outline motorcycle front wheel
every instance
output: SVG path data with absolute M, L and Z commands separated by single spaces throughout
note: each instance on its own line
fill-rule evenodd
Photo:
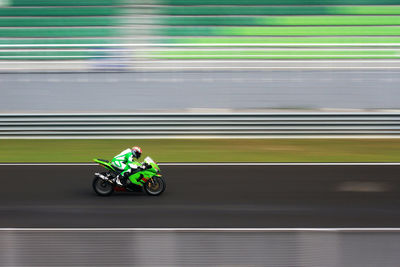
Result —
M 93 186 L 93 188 L 96 193 L 97 194 L 101 196 L 108 196 L 112 194 L 114 190 L 114 186 L 113 184 L 98 177 L 95 177 L 92 184 Z
M 161 194 L 165 191 L 166 187 L 166 183 L 164 179 L 161 177 L 159 177 L 155 176 L 148 180 L 144 186 L 144 189 L 147 194 L 153 196 L 157 196 Z

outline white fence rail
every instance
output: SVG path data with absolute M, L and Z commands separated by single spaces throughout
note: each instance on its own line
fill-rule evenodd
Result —
M 396 138 L 400 137 L 400 113 L 380 113 L 376 112 L 372 113 L 214 113 L 148 113 L 114 114 L 0 114 L 0 139 L 23 138 L 51 139 L 70 138 L 96 139 L 105 138 L 109 139 L 132 138 L 277 138 L 294 137 L 299 138 L 322 137 L 392 137 Z
M 147 71 L 172 71 L 195 70 L 201 71 L 214 70 L 264 70 L 295 69 L 400 69 L 400 57 L 398 50 L 400 43 L 331 43 L 327 44 L 309 43 L 162 43 L 163 39 L 148 40 L 136 35 L 132 37 L 123 37 L 112 39 L 113 43 L 100 43 L 54 44 L 50 43 L 16 44 L 8 43 L 0 44 L 0 73 L 17 72 L 90 72 Z M 328 53 L 337 51 L 346 53 L 341 55 Z M 319 55 L 314 53 L 321 52 L 326 53 Z M 281 52 L 276 55 L 270 52 Z M 304 56 L 305 52 L 309 52 L 308 56 Z M 253 51 L 257 54 L 248 54 Z M 387 54 L 382 56 L 381 52 Z

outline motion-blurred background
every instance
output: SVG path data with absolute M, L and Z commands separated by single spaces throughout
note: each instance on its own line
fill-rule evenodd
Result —
M 399 258 L 396 247 L 399 241 L 398 226 L 400 222 L 398 176 L 400 156 L 400 89 L 400 0 L 58 0 L 0 0 L 0 163 L 1 178 L 7 180 L 0 190 L 0 228 L 0 246 L 0 266 L 108 265 L 118 264 L 159 265 L 362 266 L 397 266 Z M 167 192 L 160 198 L 116 195 L 107 199 L 96 198 L 90 188 L 90 177 L 97 167 L 73 165 L 63 166 L 18 165 L 22 163 L 89 163 L 93 157 L 111 158 L 124 149 L 139 144 L 145 153 L 160 162 L 168 181 Z M 238 162 L 299 162 L 312 163 L 334 162 L 338 165 L 233 165 Z M 64 227 L 64 230 L 16 230 L 9 227 Z M 124 227 L 125 230 L 91 230 L 86 227 Z M 129 229 L 125 227 L 175 227 L 175 229 Z M 182 163 L 207 163 L 203 165 L 163 165 L 167 162 Z M 201 227 L 196 230 L 182 230 L 181 227 Z M 211 227 L 234 227 L 222 231 Z M 366 162 L 366 165 L 350 165 L 355 162 Z M 281 227 L 297 227 L 290 231 Z M 345 227 L 374 227 L 352 229 Z
M 392 73 L 400 66 L 398 62 L 400 10 L 395 1 L 356 0 L 346 1 L 333 0 L 325 1 L 268 1 L 264 0 L 242 1 L 186 1 L 170 0 L 150 1 L 116 0 L 106 1 L 94 0 L 58 1 L 2 0 L 0 12 L 0 54 L 1 88 L 13 88 L 4 92 L 0 102 L 2 112 L 96 112 L 173 111 L 207 109 L 336 109 L 395 109 L 399 107 L 396 74 Z
M 397 66 L 396 62 L 388 63 L 390 59 L 397 59 L 399 42 L 398 31 L 400 10 L 395 0 L 378 1 L 372 0 L 283 1 L 265 0 L 208 1 L 192 0 L 187 1 L 175 0 L 142 1 L 126 0 L 83 0 L 65 1 L 1 0 L 1 69 L 5 71 L 91 71 L 108 70 L 112 71 L 183 69 L 255 69 L 293 67 L 297 66 L 306 67 L 317 66 L 322 67 L 382 67 Z M 347 64 L 333 59 L 345 59 Z M 310 59 L 319 60 L 311 63 Z

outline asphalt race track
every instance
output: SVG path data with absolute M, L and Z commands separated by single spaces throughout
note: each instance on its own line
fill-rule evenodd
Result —
M 400 180 L 398 176 L 400 166 L 161 166 L 167 181 L 167 190 L 161 197 L 151 197 L 141 193 L 116 193 L 110 197 L 98 197 L 91 188 L 93 173 L 102 169 L 96 166 L 0 166 L 2 182 L 0 189 L 0 227 L 398 227 L 400 223 Z

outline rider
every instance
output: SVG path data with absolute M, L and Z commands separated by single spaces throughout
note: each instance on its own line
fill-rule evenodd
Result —
M 137 160 L 141 157 L 142 151 L 140 147 L 134 146 L 123 151 L 112 159 L 111 165 L 122 172 L 116 177 L 116 183 L 120 186 L 125 185 L 128 178 L 131 175 L 146 168 L 146 166 L 142 166 Z

